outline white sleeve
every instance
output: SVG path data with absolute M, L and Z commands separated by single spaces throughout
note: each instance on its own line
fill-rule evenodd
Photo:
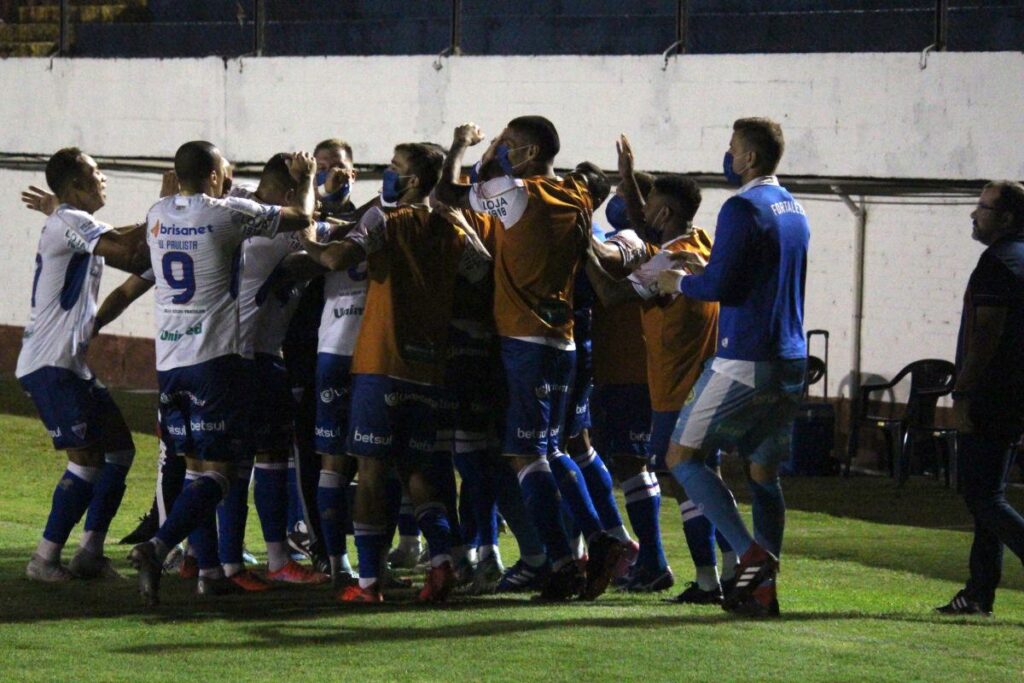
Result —
M 647 254 L 647 250 L 646 245 L 633 230 L 623 230 L 608 238 L 605 242 L 614 246 L 620 251 L 623 267 L 629 270 L 633 270 L 645 261 Z
M 470 189 L 469 196 L 470 208 L 476 212 L 489 214 L 499 219 L 506 229 L 513 227 L 522 217 L 526 210 L 529 198 L 528 190 L 522 180 L 506 176 L 501 176 L 484 182 L 473 184 Z
M 276 235 L 280 222 L 281 207 L 261 204 L 257 202 L 239 197 L 227 197 L 222 200 L 224 205 L 231 213 L 232 221 L 241 231 L 244 237 L 272 237 Z
M 374 253 L 383 247 L 385 240 L 385 231 L 387 220 L 386 216 L 380 208 L 374 207 L 365 213 L 357 225 L 342 239 L 351 241 L 362 247 L 367 255 Z
M 637 293 L 642 299 L 647 300 L 654 298 L 661 294 L 657 286 L 657 276 L 661 271 L 673 268 L 672 262 L 667 252 L 661 251 L 629 275 L 628 279 Z
M 156 282 L 154 271 L 151 267 L 139 275 L 140 278 L 152 283 Z
M 110 225 L 97 221 L 89 214 L 83 211 L 75 210 L 63 210 L 58 213 L 58 217 L 64 228 L 62 239 L 67 247 L 75 253 L 92 253 L 101 235 L 113 229 Z
M 464 247 L 458 265 L 458 272 L 470 282 L 476 283 L 485 278 L 489 271 L 492 260 L 491 256 L 482 246 L 477 239 L 470 237 L 464 237 Z

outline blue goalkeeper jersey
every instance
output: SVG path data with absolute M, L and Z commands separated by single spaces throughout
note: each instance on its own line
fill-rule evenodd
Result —
M 695 299 L 721 302 L 716 357 L 735 360 L 758 361 L 804 358 L 807 352 L 803 329 L 803 319 L 809 228 L 804 209 L 773 175 L 756 179 L 742 188 L 724 204 L 719 214 L 714 242 L 706 269 L 701 275 L 685 277 L 679 287 L 683 294 Z

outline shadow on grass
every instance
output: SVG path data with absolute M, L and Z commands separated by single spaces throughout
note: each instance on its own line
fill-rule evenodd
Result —
M 248 638 L 243 642 L 228 644 L 220 642 L 183 642 L 179 639 L 168 643 L 151 643 L 112 649 L 113 653 L 164 657 L 168 654 L 211 651 L 288 648 L 313 644 L 327 644 L 339 646 L 353 646 L 377 644 L 384 642 L 419 642 L 433 640 L 450 640 L 457 631 L 458 638 L 489 637 L 545 631 L 590 628 L 637 631 L 683 626 L 711 626 L 738 622 L 740 618 L 721 612 L 703 614 L 682 614 L 674 616 L 642 617 L 601 616 L 531 620 L 490 619 L 439 627 L 393 626 L 329 626 L 309 624 L 266 624 L 246 628 Z M 996 621 L 982 618 L 938 622 L 937 618 L 908 614 L 893 614 L 877 615 L 849 612 L 796 612 L 783 615 L 781 622 L 841 621 L 845 620 L 917 623 L 963 624 L 975 627 L 1006 630 L 1023 628 L 1021 624 Z M 490 608 L 489 602 L 471 604 L 473 609 Z M 580 612 L 594 611 L 590 605 L 582 605 Z M 458 604 L 454 604 L 446 609 L 458 609 Z M 350 610 L 362 613 L 362 609 Z

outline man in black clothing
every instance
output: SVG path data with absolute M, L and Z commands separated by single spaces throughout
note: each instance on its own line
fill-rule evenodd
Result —
M 1006 478 L 1013 464 L 1018 442 L 1024 430 L 1024 184 L 1003 181 L 986 184 L 973 214 L 973 238 L 987 246 L 970 278 L 965 295 L 956 359 L 957 378 L 953 394 L 955 418 L 961 435 L 959 458 L 963 496 L 976 525 L 969 563 L 970 576 L 964 589 L 937 611 L 943 614 L 992 614 L 996 587 L 1000 583 L 1004 545 L 1024 560 L 1024 518 L 1005 499 Z

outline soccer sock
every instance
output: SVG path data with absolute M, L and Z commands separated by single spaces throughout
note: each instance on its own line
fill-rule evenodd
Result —
M 385 541 L 388 546 L 392 544 L 401 510 L 402 492 L 401 482 L 393 472 L 387 479 L 385 483 L 386 517 Z M 355 510 L 354 500 L 353 498 L 350 510 Z M 353 536 L 355 535 L 354 524 L 353 526 Z
M 682 518 L 684 534 L 692 560 L 699 573 L 702 568 L 714 567 L 716 563 L 714 544 L 715 529 L 699 507 L 691 500 L 685 500 L 679 506 L 680 513 Z M 709 587 L 701 586 L 702 590 L 709 590 Z M 715 582 L 717 586 L 717 573 Z
M 228 483 L 225 477 L 217 473 L 208 472 L 201 476 L 196 472 L 189 472 L 185 480 L 185 485 L 177 499 L 166 520 L 154 537 L 165 550 L 172 548 L 183 540 L 195 529 L 206 522 L 213 526 L 216 508 L 223 497 Z M 190 547 L 199 561 L 201 549 L 190 539 Z M 214 526 L 212 555 L 216 558 L 216 530 Z
M 451 531 L 445 505 L 439 502 L 430 502 L 418 506 L 415 510 L 415 519 L 426 540 L 431 560 L 431 566 L 438 566 L 452 559 Z
M 385 525 L 366 524 L 355 521 L 354 526 L 355 543 L 359 564 L 359 585 L 364 588 L 368 587 L 376 583 L 380 575 L 382 551 L 385 539 Z
M 692 459 L 678 464 L 672 468 L 672 474 L 685 490 L 688 497 L 702 509 L 703 513 L 723 534 L 738 554 L 744 554 L 754 542 L 743 522 L 731 493 L 719 477 L 700 461 Z
M 536 529 L 546 548 L 548 557 L 553 563 L 562 561 L 572 556 L 566 533 L 561 523 L 559 491 L 547 460 L 538 459 L 519 471 L 518 475 L 524 505 Z
M 340 473 L 330 470 L 321 469 L 317 494 L 317 504 L 321 520 L 324 544 L 328 555 L 332 557 L 338 557 L 345 553 L 344 519 L 347 515 L 347 504 L 341 484 L 341 477 Z
M 559 453 L 549 460 L 549 467 L 559 491 L 572 513 L 573 518 L 588 542 L 596 535 L 602 531 L 602 526 L 584 482 L 582 473 L 574 461 L 563 453 Z
M 661 502 L 660 487 L 654 474 L 644 471 L 627 480 L 622 483 L 628 517 L 639 542 L 638 566 L 659 573 L 668 568 L 660 534 L 660 522 L 659 518 Z
M 291 558 L 287 546 L 288 489 L 287 482 L 287 464 L 282 462 L 259 462 L 254 465 L 253 480 L 253 498 L 266 545 L 268 557 L 268 570 L 272 572 L 277 571 L 286 565 Z
M 471 457 L 466 454 L 456 454 L 454 458 L 454 463 L 462 481 L 459 494 L 458 507 L 463 540 L 469 547 L 478 547 L 482 541 L 480 535 L 481 531 L 477 499 L 482 495 L 483 479 L 479 464 L 475 457 Z
M 728 542 L 717 528 L 715 534 L 716 541 L 721 555 L 721 580 L 731 580 L 735 575 L 735 570 L 738 563 L 738 557 Z
M 104 542 L 111 521 L 117 512 L 126 489 L 125 480 L 134 457 L 134 449 L 105 454 L 105 465 L 99 470 L 99 474 L 94 483 L 93 493 L 86 516 L 84 531 L 80 546 L 95 555 L 102 555 Z
M 157 497 L 158 509 L 161 525 L 166 520 L 185 484 L 186 468 L 186 462 L 184 457 L 172 454 L 168 454 L 161 443 L 161 458 L 158 476 Z
M 602 459 L 595 449 L 591 448 L 588 453 L 572 457 L 582 474 L 594 507 L 598 515 L 602 529 L 620 541 L 627 542 L 631 540 L 625 529 L 614 495 L 613 483 L 611 475 Z
M 304 518 L 299 489 L 299 480 L 295 457 L 291 456 L 288 460 L 287 469 L 287 532 L 295 530 L 299 522 L 304 522 Z
M 248 507 L 249 483 L 252 472 L 252 462 L 236 464 L 236 480 L 229 490 L 227 496 L 217 509 L 218 529 L 218 555 L 228 577 L 232 576 L 244 569 L 243 552 Z
M 755 533 L 755 541 L 778 558 L 781 554 L 785 523 L 785 503 L 782 492 L 779 479 L 777 478 L 770 482 L 760 483 L 748 479 L 749 486 L 752 493 L 752 514 Z
M 401 505 L 399 509 L 398 522 L 398 531 L 400 538 L 400 542 L 408 538 L 415 538 L 418 544 L 419 530 L 415 518 L 415 509 L 411 501 L 408 496 L 403 494 L 401 498 Z M 410 540 L 403 542 L 411 544 Z
M 463 463 L 459 470 L 463 481 L 462 494 L 471 506 L 471 515 L 475 523 L 475 540 L 477 547 L 498 544 L 497 502 L 496 483 L 486 464 L 487 453 L 482 451 L 456 455 L 456 463 Z M 508 477 L 514 491 L 518 496 L 518 484 Z M 507 474 L 511 476 L 511 470 L 501 463 Z
M 100 473 L 100 468 L 87 467 L 69 462 L 67 467 L 53 493 L 51 509 L 43 534 L 43 539 L 46 543 L 40 542 L 37 553 L 48 561 L 57 561 L 60 557 L 60 550 L 66 543 L 71 531 L 82 517 L 89 506 L 94 492 L 94 481 Z
M 449 544 L 452 549 L 466 546 L 459 516 L 457 488 L 452 456 L 449 452 L 437 452 L 432 454 L 429 467 L 426 474 L 436 489 L 439 500 L 444 507 L 444 512 L 450 535 Z
M 495 496 L 496 504 L 517 542 L 521 559 L 535 567 L 543 563 L 547 557 L 544 545 L 525 505 L 523 490 L 512 468 L 504 461 L 491 459 L 484 463 L 484 474 L 491 482 Z

